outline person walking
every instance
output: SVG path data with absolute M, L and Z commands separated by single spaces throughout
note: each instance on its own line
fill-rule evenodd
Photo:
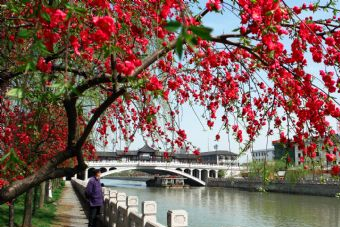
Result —
M 89 179 L 86 189 L 85 194 L 89 202 L 89 207 L 90 205 L 89 212 L 89 222 L 88 227 L 97 227 L 98 215 L 99 217 L 101 207 L 103 206 L 104 196 L 103 198 L 102 186 L 100 180 L 101 173 L 100 170 L 96 169 L 95 171 L 94 169 L 94 176 Z

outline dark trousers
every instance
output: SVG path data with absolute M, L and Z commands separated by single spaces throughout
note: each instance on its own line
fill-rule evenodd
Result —
M 89 213 L 89 222 L 88 227 L 97 227 L 97 223 L 98 217 L 100 214 L 100 208 L 102 207 L 98 206 L 93 206 L 95 207 L 90 206 Z

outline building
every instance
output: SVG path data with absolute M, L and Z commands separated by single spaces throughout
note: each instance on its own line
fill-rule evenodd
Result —
M 238 155 L 229 151 L 224 150 L 220 150 L 205 152 L 203 152 L 198 156 L 190 153 L 181 151 L 177 153 L 170 154 L 168 158 L 165 157 L 164 152 L 155 149 L 146 144 L 141 148 L 137 150 L 130 150 L 127 152 L 120 150 L 113 152 L 96 152 L 98 160 L 106 160 L 129 161 L 176 161 L 184 163 L 202 163 L 207 164 L 230 165 L 238 165 Z
M 299 150 L 298 144 L 294 143 L 293 143 L 288 147 L 278 141 L 273 141 L 274 151 L 274 159 L 277 160 L 281 159 L 286 158 L 288 152 L 289 159 L 290 157 L 290 162 L 294 164 L 296 166 L 306 163 L 300 159 L 303 157 L 303 150 Z M 320 164 L 324 166 L 328 165 L 327 164 L 326 154 L 327 152 L 326 151 L 322 149 L 323 145 L 323 140 L 319 139 L 316 142 L 314 141 L 317 145 L 316 153 L 316 157 L 312 160 L 314 160 L 316 164 Z M 332 153 L 335 155 L 336 159 L 333 164 L 340 164 L 340 156 L 339 152 L 333 151 L 333 149 L 330 149 L 330 153 Z M 309 138 L 307 141 L 306 139 L 305 145 L 307 146 L 312 142 Z M 340 140 L 339 135 L 336 135 L 334 139 L 336 140 Z
M 274 152 L 274 148 L 270 148 L 272 149 L 268 149 L 254 150 L 251 152 L 253 161 L 263 162 L 266 161 L 273 161 L 275 157 Z
M 164 161 L 164 156 L 163 152 L 161 152 L 153 148 L 146 144 L 143 147 L 137 150 L 130 150 L 126 152 L 122 150 L 118 150 L 114 152 L 97 152 L 97 158 L 100 160 L 110 160 L 131 161 Z
M 200 154 L 201 162 L 207 164 L 227 165 L 238 165 L 238 155 L 232 152 L 225 150 L 215 150 L 217 151 L 213 151 L 203 152 Z
M 321 140 L 318 144 L 316 152 L 316 156 L 314 159 L 315 162 L 324 166 L 328 166 L 326 165 L 331 163 L 327 163 L 326 154 L 327 153 L 324 149 L 323 151 L 322 148 L 323 144 Z M 295 158 L 294 163 L 296 165 L 300 165 L 304 163 L 304 162 L 301 161 L 301 157 L 303 157 L 303 150 L 301 150 L 299 149 L 297 144 L 294 144 L 294 154 Z M 339 152 L 329 149 L 332 151 L 328 152 L 334 154 L 336 158 L 333 164 L 340 164 L 340 156 Z M 306 142 L 306 146 L 308 146 L 308 143 L 310 142 Z

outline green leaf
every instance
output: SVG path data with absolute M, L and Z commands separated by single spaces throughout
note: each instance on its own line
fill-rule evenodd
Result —
M 146 119 L 147 123 L 151 123 L 152 121 L 155 117 L 155 115 L 147 115 Z
M 23 97 L 23 92 L 22 88 L 13 88 L 7 92 L 6 95 L 10 97 L 14 97 L 20 99 Z
M 196 35 L 201 38 L 205 40 L 211 40 L 211 35 L 212 29 L 207 27 L 201 26 L 190 26 L 190 30 Z
M 25 68 L 25 73 L 26 73 L 31 70 L 34 70 L 35 68 L 35 64 L 34 66 L 33 62 L 28 62 Z
M 48 13 L 44 12 L 40 14 L 42 15 L 41 16 L 45 21 L 50 22 L 50 15 Z
M 86 9 L 84 8 L 78 7 L 76 7 L 74 8 L 76 12 L 82 14 L 86 13 Z
M 55 83 L 50 86 L 52 88 L 60 88 L 64 87 L 64 83 Z
M 171 32 L 175 32 L 181 27 L 181 23 L 177 21 L 169 21 L 165 27 L 165 29 Z
M 7 159 L 9 157 L 10 153 L 5 154 L 0 160 L 0 163 L 4 162 L 6 158 Z
M 11 163 L 8 164 L 16 163 L 15 164 L 23 165 L 25 164 L 21 161 L 16 152 L 12 147 L 9 153 L 10 154 L 10 158 L 9 162 L 13 162 Z
M 179 37 L 176 43 L 176 47 L 175 50 L 180 60 L 181 58 L 182 60 L 183 50 L 183 39 L 180 37 Z
M 25 29 L 20 29 L 19 33 L 18 31 L 18 36 L 21 38 L 27 38 L 31 35 L 30 34 L 29 30 Z

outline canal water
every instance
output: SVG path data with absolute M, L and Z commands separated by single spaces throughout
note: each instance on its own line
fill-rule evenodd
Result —
M 185 189 L 146 188 L 145 182 L 102 179 L 102 182 L 108 187 L 113 187 L 117 190 L 132 195 L 138 196 L 140 201 L 152 200 L 157 202 L 158 210 L 157 221 L 166 226 L 166 214 L 168 210 L 175 209 L 183 209 L 187 211 L 189 215 L 189 226 L 192 227 L 340 227 L 340 199 L 335 198 L 312 196 L 293 195 L 276 193 L 267 193 L 251 192 L 222 188 L 209 188 L 201 187 Z

